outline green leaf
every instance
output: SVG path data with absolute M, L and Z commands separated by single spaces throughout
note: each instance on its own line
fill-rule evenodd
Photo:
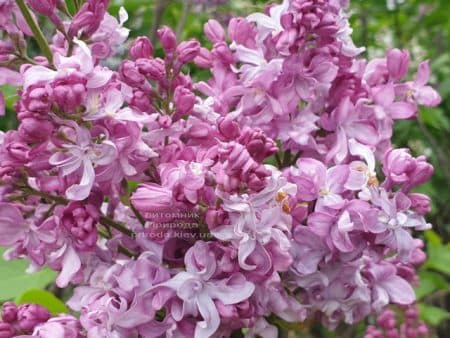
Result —
M 434 231 L 433 230 L 429 230 L 424 233 L 426 238 L 427 242 L 428 243 L 432 245 L 440 245 L 442 244 L 442 240 L 440 236 Z
M 450 275 L 450 244 L 444 245 L 437 245 L 430 242 L 428 248 L 428 260 L 426 263 L 426 267 L 434 269 L 445 274 Z
M 31 274 L 25 272 L 28 266 L 28 262 L 21 260 L 9 261 L 5 261 L 0 257 L 0 300 L 6 300 L 15 298 L 30 288 L 43 288 L 53 281 L 56 277 L 56 273 L 48 269 L 44 269 L 38 272 Z M 4 248 L 0 248 L 0 255 L 2 255 L 5 250 Z
M 419 113 L 421 118 L 426 125 L 434 128 L 440 130 L 447 130 L 447 132 L 450 128 L 449 121 L 445 118 L 445 114 L 443 110 L 438 108 L 428 108 L 426 109 L 421 109 Z
M 47 308 L 52 314 L 67 313 L 70 311 L 66 306 L 61 300 L 51 293 L 45 290 L 37 289 L 30 289 L 25 292 L 18 297 L 15 302 L 18 304 L 30 303 L 39 304 Z
M 428 323 L 434 326 L 439 325 L 442 321 L 450 319 L 450 312 L 447 311 L 438 307 L 423 304 L 419 304 L 419 308 L 421 316 L 422 319 Z
M 419 273 L 420 285 L 415 289 L 417 298 L 419 300 L 426 296 L 431 294 L 438 290 L 445 290 L 450 291 L 450 287 L 447 283 L 444 277 L 438 273 L 431 271 L 422 271 Z

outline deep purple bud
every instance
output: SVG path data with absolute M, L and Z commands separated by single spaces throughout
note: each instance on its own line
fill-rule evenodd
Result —
M 211 19 L 205 24 L 204 29 L 204 31 L 208 39 L 213 43 L 215 43 L 220 42 L 225 40 L 225 33 L 223 28 L 217 20 Z
M 431 199 L 426 195 L 419 193 L 412 193 L 408 195 L 408 196 L 411 202 L 411 208 L 421 215 L 425 215 L 431 211 Z
M 11 323 L 15 321 L 17 317 L 17 307 L 15 303 L 11 302 L 5 302 L 4 304 L 3 302 L 1 316 L 2 320 L 6 322 Z
M 417 331 L 419 334 L 420 335 L 424 336 L 428 336 L 429 332 L 429 330 L 427 326 L 422 322 L 419 326 L 418 325 Z
M 210 51 L 208 49 L 201 47 L 199 53 L 195 59 L 194 60 L 195 63 L 198 67 L 203 68 L 210 68 L 212 65 L 212 55 Z
M 21 120 L 19 127 L 20 134 L 26 141 L 33 142 L 37 142 L 45 140 L 49 138 L 54 128 L 53 124 L 46 120 L 42 120 L 34 118 L 25 118 Z
M 69 75 L 61 77 L 56 79 L 52 85 L 53 89 L 53 97 L 56 103 L 63 112 L 74 112 L 83 102 L 85 98 L 86 94 L 86 86 L 87 80 L 83 74 L 78 72 L 74 72 Z
M 24 92 L 21 101 L 26 109 L 32 112 L 44 113 L 48 113 L 51 105 L 50 94 L 51 89 L 40 85 L 32 85 Z
M 4 322 L 0 322 L 0 338 L 12 338 L 14 337 L 16 332 L 11 324 Z
M 402 79 L 406 75 L 408 71 L 409 63 L 409 52 L 405 50 L 392 49 L 387 52 L 387 66 L 389 74 L 393 79 L 398 80 Z
M 417 156 L 415 163 L 416 165 L 414 171 L 410 173 L 410 180 L 407 185 L 407 189 L 409 190 L 424 183 L 429 180 L 432 175 L 434 171 L 434 170 L 433 166 L 429 163 L 427 161 L 425 156 L 419 156 L 418 158 Z
M 412 319 L 417 319 L 419 314 L 417 309 L 416 309 L 412 307 L 411 307 L 407 309 L 405 313 L 406 317 Z
M 158 122 L 161 128 L 167 129 L 168 128 L 172 125 L 172 121 L 171 117 L 167 115 L 163 115 L 158 118 Z
M 133 43 L 131 46 L 129 54 L 132 59 L 132 60 L 136 60 L 140 58 L 148 59 L 152 56 L 153 52 L 154 49 L 152 44 L 148 38 L 141 36 L 143 37 L 138 37 Z
M 68 31 L 69 36 L 73 37 L 78 35 L 81 31 L 85 36 L 91 36 L 99 27 L 104 18 L 109 1 L 107 0 L 91 0 L 83 4 L 83 5 L 78 12 L 73 18 Z
M 174 96 L 174 100 L 176 108 L 176 114 L 179 115 L 185 115 L 189 113 L 191 111 L 195 104 L 196 100 L 195 95 L 188 89 L 184 87 L 180 86 L 178 86 L 175 90 Z
M 34 328 L 39 324 L 45 322 L 50 318 L 50 314 L 48 310 L 42 306 L 37 304 L 23 304 L 18 307 L 18 313 L 17 318 L 20 329 L 26 333 L 32 333 Z
M 406 330 L 406 336 L 409 338 L 418 338 L 418 333 L 415 328 L 411 327 L 408 327 Z
M 57 1 L 55 0 L 28 0 L 27 2 L 32 9 L 38 13 L 45 16 L 50 16 L 54 13 L 56 6 Z
M 122 80 L 129 85 L 133 87 L 138 87 L 143 86 L 146 81 L 146 78 L 139 71 L 137 67 L 135 62 L 127 60 L 123 62 L 122 62 L 119 68 L 119 73 L 121 77 Z
M 88 250 L 94 247 L 97 241 L 98 235 L 96 226 L 99 218 L 99 214 L 96 207 L 90 204 L 84 205 L 80 202 L 71 202 L 64 210 L 61 218 L 61 222 L 65 229 L 69 232 L 73 239 L 76 247 L 81 250 Z
M 182 64 L 184 64 L 192 61 L 199 54 L 200 48 L 200 44 L 198 41 L 194 40 L 191 40 L 187 41 L 181 42 L 176 51 L 177 51 L 178 57 L 177 61 Z
M 399 334 L 397 329 L 394 328 L 389 330 L 386 333 L 386 338 L 399 338 Z
M 21 140 L 14 140 L 16 141 L 9 142 L 4 144 L 6 150 L 9 156 L 14 159 L 24 163 L 25 162 L 29 160 L 30 147 L 24 142 Z
M 214 46 L 214 50 L 212 52 L 212 58 L 220 60 L 222 63 L 227 64 L 232 64 L 235 60 L 234 61 L 234 56 L 229 47 L 226 43 L 222 42 L 219 43 L 218 43 Z
M 161 44 L 165 52 L 169 54 L 174 52 L 177 46 L 177 42 L 175 33 L 174 33 L 169 27 L 165 26 L 158 30 L 158 35 L 160 39 Z
M 163 60 L 158 58 L 159 59 L 145 59 L 141 58 L 141 59 L 136 60 L 136 66 L 139 72 L 148 78 L 146 79 L 162 82 L 165 80 L 166 76 L 165 65 Z
M 140 90 L 136 90 L 135 92 L 134 90 L 133 96 L 131 100 L 130 105 L 138 109 L 143 112 L 148 112 L 151 108 L 151 102 L 150 98 L 148 94 Z
M 254 159 L 258 162 L 262 162 L 266 158 L 272 155 L 278 151 L 276 143 L 271 139 L 265 136 L 265 135 L 261 130 L 257 129 L 253 130 L 248 128 L 244 130 L 239 138 L 239 142 L 244 145 L 245 145 L 248 151 Z
M 131 201 L 134 207 L 138 210 L 142 212 L 158 212 L 168 210 L 173 204 L 172 191 L 164 187 L 154 184 L 142 184 L 131 197 Z
M 228 140 L 232 140 L 237 138 L 238 137 L 240 133 L 240 129 L 238 124 L 234 121 L 228 118 L 220 118 L 218 125 L 219 132 Z
M 416 158 L 412 157 L 408 149 L 398 148 L 400 149 L 390 149 L 385 153 L 383 161 L 383 171 L 388 179 L 395 184 L 404 184 L 403 191 L 408 191 L 417 186 L 427 181 L 433 173 L 433 167 L 426 160 L 425 156 L 420 156 Z

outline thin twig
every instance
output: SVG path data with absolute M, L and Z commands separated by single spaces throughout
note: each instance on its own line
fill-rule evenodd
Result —
M 42 52 L 47 59 L 50 65 L 53 67 L 53 55 L 49 45 L 43 33 L 40 28 L 35 21 L 28 7 L 23 0 L 15 0 L 24 18 L 32 32 L 34 37 Z
M 100 217 L 100 223 L 104 225 L 108 226 L 115 229 L 132 238 L 134 238 L 134 233 L 122 224 L 113 220 L 110 218 L 103 215 L 101 216 Z
M 130 207 L 134 214 L 141 224 L 142 226 L 146 226 L 145 225 L 146 222 L 144 218 L 139 212 L 133 205 L 134 204 L 130 203 Z
M 26 193 L 34 195 L 39 196 L 49 201 L 55 202 L 59 204 L 66 205 L 71 202 L 63 197 L 57 196 L 36 190 L 31 187 L 27 186 L 16 185 L 16 187 L 20 189 Z M 104 215 L 100 215 L 100 223 L 106 226 L 113 228 L 126 235 L 134 239 L 134 233 L 123 225 L 122 223 L 117 222 L 110 218 Z
M 157 31 L 161 23 L 163 14 L 169 3 L 169 1 L 163 0 L 157 0 L 156 3 L 153 16 L 153 20 L 152 27 L 150 31 L 150 39 L 153 44 L 157 43 L 156 42 L 157 35 Z

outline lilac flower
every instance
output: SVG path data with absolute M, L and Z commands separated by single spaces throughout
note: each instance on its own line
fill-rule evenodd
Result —
M 349 174 L 349 170 L 347 166 L 343 165 L 336 166 L 328 169 L 323 165 L 323 163 L 311 158 L 304 158 L 297 160 L 297 168 L 291 168 L 291 173 L 293 181 L 297 184 L 298 188 L 301 193 L 300 198 L 306 201 L 317 199 L 316 211 L 324 207 L 336 208 L 340 208 L 344 200 L 343 199 L 340 194 L 345 190 L 344 186 L 347 180 Z
M 429 81 L 430 75 L 429 63 L 427 61 L 420 63 L 419 67 L 415 81 L 411 83 L 407 83 L 410 85 L 410 90 L 407 94 L 412 96 L 417 103 L 421 105 L 432 107 L 439 105 L 441 99 L 439 95 L 431 86 L 427 86 L 426 83 Z
M 378 192 L 373 192 L 372 199 L 372 203 L 380 208 L 376 225 L 370 229 L 374 233 L 378 234 L 376 242 L 383 243 L 392 249 L 394 249 L 398 252 L 399 258 L 403 261 L 408 261 L 411 254 L 413 239 L 407 228 L 420 230 L 424 230 L 428 229 L 432 226 L 424 221 L 423 217 L 407 210 L 410 205 L 410 201 L 403 193 L 399 192 L 395 194 L 394 198 L 390 199 L 385 190 L 382 189 Z
M 82 332 L 82 328 L 80 323 L 78 319 L 70 315 L 60 315 L 60 316 L 51 318 L 46 322 L 36 326 L 33 335 L 38 337 L 45 338 L 82 338 L 86 336 Z
M 345 0 L 288 0 L 268 6 L 266 12 L 230 20 L 227 32 L 213 19 L 205 25 L 205 36 L 212 44 L 210 51 L 195 41 L 179 41 L 172 30 L 166 26 L 157 31 L 163 53 L 153 58 L 153 45 L 143 36 L 130 45 L 129 59 L 109 59 L 130 33 L 124 26 L 129 14 L 121 7 L 118 19 L 108 14 L 108 1 L 87 0 L 73 17 L 60 22 L 61 3 L 29 1 L 36 12 L 47 15 L 58 27 L 43 55 L 27 61 L 17 57 L 27 48 L 22 33 L 33 35 L 14 1 L 0 1 L 0 26 L 7 40 L 0 44 L 0 83 L 20 87 L 15 108 L 20 127 L 0 134 L 0 245 L 11 246 L 5 253 L 5 259 L 28 259 L 30 273 L 46 266 L 57 272 L 56 285 L 62 288 L 74 284 L 74 296 L 67 303 L 80 319 L 66 315 L 50 318 L 46 310 L 31 304 L 18 307 L 11 303 L 3 304 L 0 337 L 26 334 L 30 337 L 225 337 L 247 327 L 246 336 L 275 337 L 277 329 L 265 320 L 272 316 L 293 323 L 315 318 L 331 329 L 342 323 L 355 324 L 393 302 L 405 306 L 415 301 L 411 285 L 418 281 L 417 268 L 426 258 L 423 241 L 414 238 L 414 231 L 430 228 L 423 217 L 430 209 L 430 198 L 410 191 L 430 178 L 433 168 L 422 155 L 414 159 L 406 149 L 392 149 L 391 142 L 395 120 L 415 118 L 420 105 L 438 105 L 440 97 L 429 85 L 429 64 L 421 63 L 415 81 L 404 82 L 409 68 L 409 52 L 391 49 L 381 58 L 367 61 L 358 56 L 363 49 L 353 45 Z M 195 83 L 186 68 L 190 61 L 212 73 L 205 81 Z M 398 333 L 411 336 L 425 329 L 410 322 L 418 316 L 413 309 L 407 313 L 408 323 Z M 379 319 L 379 326 L 388 327 L 392 336 L 391 318 Z M 386 180 L 379 182 L 376 171 L 379 164 Z M 4 96 L 0 96 L 0 115 L 4 110 Z M 117 72 L 105 66 L 117 63 Z M 380 334 L 375 327 L 368 334 Z
M 9 246 L 15 243 L 25 235 L 26 229 L 26 223 L 20 211 L 14 205 L 7 203 L 0 203 L 0 245 L 5 246 Z
M 28 68 L 23 74 L 24 80 L 24 89 L 39 83 L 52 81 L 63 76 L 67 76 L 74 71 L 78 71 L 86 76 L 87 81 L 85 86 L 89 89 L 99 88 L 105 85 L 110 79 L 113 72 L 100 66 L 95 66 L 92 57 L 92 53 L 86 44 L 79 40 L 74 40 L 78 46 L 76 53 L 70 57 L 67 57 L 60 54 L 55 54 L 55 63 L 57 70 L 55 71 L 52 70 L 43 66 L 33 66 Z
M 99 217 L 98 211 L 97 211 L 95 206 L 89 204 L 85 206 L 79 202 L 71 202 L 64 210 L 61 216 L 61 223 L 73 237 L 75 242 L 75 246 L 80 250 L 84 250 L 89 249 L 96 245 L 97 239 L 97 231 L 96 227 Z
M 417 111 L 417 107 L 413 104 L 409 102 L 405 102 L 399 101 L 395 102 L 395 88 L 391 83 L 386 85 L 373 88 L 373 99 L 375 103 L 374 110 L 375 115 L 378 119 L 382 119 L 388 117 L 395 119 L 407 119 L 415 116 Z
M 110 88 L 105 92 L 100 95 L 94 92 L 88 97 L 86 111 L 84 118 L 87 120 L 95 120 L 103 118 L 110 118 L 121 121 L 131 121 L 143 123 L 152 121 L 157 117 L 153 115 L 139 114 L 129 107 L 123 107 L 124 103 L 124 96 L 122 92 L 114 88 Z
M 402 278 L 397 275 L 395 267 L 387 263 L 382 264 L 374 264 L 367 268 L 367 273 L 374 286 L 373 295 L 373 306 L 378 311 L 380 310 L 391 301 L 398 304 L 407 305 L 413 303 L 415 300 L 415 293 L 411 286 Z
M 196 323 L 195 338 L 206 337 L 210 337 L 218 328 L 220 324 L 220 318 L 214 300 L 220 300 L 224 305 L 236 304 L 250 297 L 254 289 L 254 285 L 246 280 L 244 276 L 237 273 L 224 280 L 217 280 L 212 278 L 216 268 L 215 256 L 208 249 L 208 245 L 200 241 L 187 252 L 185 259 L 187 272 L 180 272 L 167 282 L 161 284 L 176 291 L 177 296 L 183 301 L 180 317 L 190 314 L 196 316 L 200 314 L 204 321 Z
M 266 78 L 271 78 L 275 77 L 280 73 L 282 66 L 282 59 L 273 59 L 268 62 L 264 56 L 262 51 L 255 51 L 244 46 L 241 45 L 231 46 L 235 51 L 235 55 L 238 61 L 239 61 L 243 64 L 240 69 L 235 71 L 241 73 L 245 84 L 251 84 L 255 82 L 264 82 Z
M 258 33 L 259 33 L 258 40 L 263 41 L 268 35 L 275 36 L 284 31 L 281 20 L 282 15 L 287 12 L 290 5 L 290 1 L 284 0 L 282 4 L 272 6 L 269 11 L 269 16 L 261 13 L 255 13 L 248 16 L 247 19 L 250 22 L 255 22 L 259 28 Z
M 89 131 L 83 128 L 75 127 L 75 144 L 63 144 L 64 152 L 56 152 L 50 157 L 49 162 L 56 167 L 61 170 L 63 175 L 69 175 L 76 172 L 81 172 L 81 178 L 78 184 L 71 185 L 66 191 L 67 198 L 74 200 L 82 200 L 87 198 L 95 182 L 95 173 L 94 166 L 103 165 L 107 165 L 113 162 L 117 156 L 117 151 L 115 146 L 112 142 L 105 140 L 97 144 L 92 141 Z
M 112 16 L 106 12 L 103 19 L 100 24 L 99 27 L 91 37 L 93 44 L 92 42 L 91 48 L 93 56 L 97 59 L 104 59 L 112 55 L 114 51 L 114 49 L 124 43 L 127 38 L 129 33 L 129 29 L 123 27 L 125 22 L 128 20 L 128 14 L 123 6 L 119 8 L 119 20 Z
M 276 172 L 269 179 L 268 185 L 260 192 L 253 195 L 235 195 L 219 194 L 223 201 L 223 209 L 229 214 L 230 220 L 230 225 L 222 225 L 210 230 L 214 236 L 223 241 L 232 241 L 238 248 L 239 265 L 246 270 L 252 270 L 257 266 L 246 263 L 247 259 L 258 246 L 267 244 L 273 239 L 280 245 L 281 249 L 287 251 L 289 248 L 289 241 L 285 233 L 289 228 L 290 215 L 286 214 L 288 207 L 286 197 L 296 193 L 296 187 L 289 183 Z

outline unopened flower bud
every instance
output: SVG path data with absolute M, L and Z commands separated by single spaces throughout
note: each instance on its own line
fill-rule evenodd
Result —
M 15 331 L 12 325 L 6 322 L 0 322 L 0 338 L 13 338 L 15 335 Z
M 18 311 L 17 318 L 20 329 L 26 333 L 31 333 L 36 326 L 41 323 L 46 322 L 50 318 L 50 314 L 48 310 L 40 305 L 36 304 L 24 304 L 19 306 Z
M 220 42 L 225 40 L 225 33 L 223 28 L 217 20 L 211 19 L 205 24 L 204 29 L 204 31 L 208 39 L 213 43 L 215 43 Z
M 173 53 L 177 47 L 177 43 L 175 34 L 169 27 L 165 26 L 158 30 L 158 35 L 160 39 L 161 44 L 166 54 L 167 53 Z
M 5 322 L 11 323 L 15 321 L 17 317 L 17 306 L 12 302 L 4 302 L 2 306 L 1 319 Z
M 147 59 L 151 57 L 153 53 L 153 46 L 149 39 L 146 37 L 138 37 L 133 43 L 131 46 L 130 51 L 130 57 L 134 60 L 141 59 L 139 58 Z
M 184 64 L 192 61 L 198 54 L 200 50 L 200 44 L 198 41 L 194 40 L 190 40 L 180 43 L 180 44 L 177 48 L 178 59 L 177 59 L 179 63 Z

